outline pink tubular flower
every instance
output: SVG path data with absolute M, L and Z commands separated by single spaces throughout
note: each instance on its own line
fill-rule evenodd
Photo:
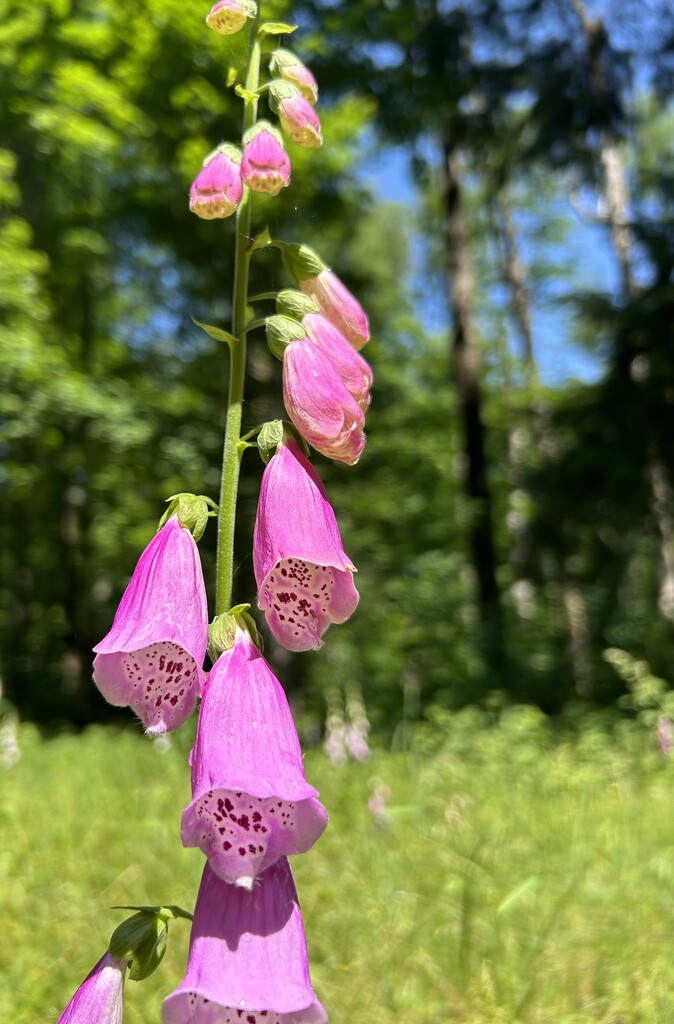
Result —
M 357 350 L 361 349 L 370 338 L 368 317 L 360 304 L 332 271 L 326 268 L 319 273 L 299 280 L 299 286 L 303 292 L 316 300 L 322 313 L 347 339 Z
M 189 530 L 180 526 L 177 516 L 172 516 L 146 547 L 119 604 L 110 632 L 95 648 L 94 681 L 107 701 L 116 706 L 131 706 L 142 720 L 147 732 L 153 735 L 177 728 L 191 715 L 205 678 L 202 667 L 207 643 L 208 616 L 206 594 L 197 546 Z
M 202 169 L 192 184 L 190 190 L 190 211 L 203 219 L 226 218 L 235 212 L 242 198 L 243 190 L 240 171 L 241 153 L 235 146 L 224 144 L 206 158 Z
M 80 986 L 59 1017 L 56 1024 L 121 1024 L 123 1008 L 123 989 L 127 963 L 116 959 L 107 951 Z
M 302 319 L 302 324 L 308 336 L 330 360 L 348 391 L 365 412 L 369 406 L 370 400 L 369 390 L 372 385 L 372 372 L 369 365 L 344 336 L 326 317 L 320 314 L 308 313 Z
M 178 988 L 163 1001 L 162 1024 L 327 1024 L 327 1015 L 314 993 L 311 983 L 302 917 L 290 868 L 285 857 L 264 873 L 252 891 L 229 885 L 216 876 L 209 865 L 205 866 L 195 908 L 186 974 Z
M 220 656 L 210 673 L 200 711 L 196 740 L 191 760 L 193 798 L 182 816 L 181 835 L 184 846 L 198 846 L 206 855 L 213 871 L 227 882 L 249 889 L 256 877 L 283 855 L 303 853 L 310 849 L 327 826 L 327 813 L 317 798 L 317 790 L 306 782 L 299 740 L 284 690 L 246 630 L 237 627 L 234 646 Z
M 311 104 L 294 84 L 283 79 L 275 79 L 270 86 L 270 102 L 273 110 L 278 114 L 282 128 L 288 137 L 300 145 L 309 148 L 316 148 L 321 146 L 323 142 L 319 118 Z
M 237 34 L 245 25 L 248 17 L 254 17 L 256 10 L 256 5 L 248 0 L 220 0 L 212 8 L 206 19 L 206 24 L 218 34 L 227 35 Z
M 253 191 L 277 195 L 282 188 L 289 185 L 291 176 L 291 164 L 282 144 L 280 136 L 267 122 L 258 122 L 250 137 L 244 136 L 244 147 L 241 165 L 241 179 Z
M 276 640 L 287 649 L 294 651 L 317 649 L 323 645 L 321 637 L 331 623 L 343 623 L 352 615 L 359 601 L 353 578 L 354 566 L 345 554 L 335 517 L 324 488 L 315 470 L 293 440 L 285 440 L 278 447 L 263 475 L 254 532 L 253 553 L 254 571 L 258 589 L 258 603 Z
M 334 365 L 320 347 L 306 337 L 290 342 L 285 349 L 283 359 L 283 394 L 285 407 L 291 420 L 303 438 L 318 451 L 328 457 L 351 465 L 357 461 L 363 450 L 365 443 L 363 410 L 347 389 Z

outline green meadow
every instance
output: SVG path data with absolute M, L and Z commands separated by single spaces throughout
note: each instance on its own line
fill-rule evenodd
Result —
M 553 731 L 544 716 L 529 708 L 513 708 L 496 724 L 476 710 L 445 717 L 417 736 L 408 754 L 376 752 L 365 764 L 332 765 L 321 751 L 309 751 L 305 764 L 331 814 L 331 826 L 314 850 L 293 862 L 307 930 L 314 983 L 333 1024 L 539 1024 L 663 1024 L 674 1019 L 674 763 L 663 758 L 652 735 L 626 720 L 610 729 L 588 719 L 580 733 Z M 165 746 L 128 731 L 94 729 L 45 741 L 31 727 L 19 732 L 21 761 L 0 773 L 0 1021 L 16 1024 L 55 1022 L 72 991 L 100 955 L 122 914 L 114 904 L 178 903 L 191 910 L 202 864 L 201 853 L 180 847 L 179 816 L 188 797 L 187 734 Z M 127 982 L 125 1024 L 158 1022 L 160 1000 L 180 979 L 187 951 L 188 922 L 172 922 L 166 959 L 148 982 Z M 368 805 L 376 790 L 381 802 L 376 816 Z

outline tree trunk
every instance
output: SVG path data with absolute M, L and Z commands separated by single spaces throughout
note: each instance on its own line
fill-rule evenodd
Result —
M 485 655 L 491 670 L 501 675 L 504 668 L 504 646 L 493 534 L 492 502 L 487 473 L 486 441 L 480 385 L 480 357 L 473 316 L 474 275 L 464 205 L 459 157 L 447 132 L 443 140 L 445 219 L 444 227 L 448 268 L 448 291 L 453 324 L 453 354 L 458 397 L 463 423 L 467 491 L 471 507 L 470 540 L 472 559 L 477 579 L 480 611 L 484 632 Z

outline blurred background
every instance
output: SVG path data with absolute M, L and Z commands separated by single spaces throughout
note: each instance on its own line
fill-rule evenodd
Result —
M 307 773 L 320 788 L 333 822 L 323 841 L 296 866 L 319 993 L 339 1022 L 658 1024 L 674 1019 L 672 778 L 674 611 L 674 10 L 666 0 L 265 0 L 264 16 L 301 25 L 291 45 L 319 78 L 325 146 L 318 152 L 289 145 L 294 183 L 277 200 L 255 199 L 255 224 L 278 237 L 312 244 L 370 313 L 375 383 L 365 453 L 356 468 L 315 459 L 337 511 L 346 549 L 359 569 L 360 608 L 348 624 L 330 629 L 323 651 L 295 656 L 266 647 L 290 696 L 307 752 Z M 228 352 L 197 329 L 190 318 L 229 327 L 233 222 L 203 222 L 188 213 L 187 190 L 210 149 L 239 135 L 240 104 L 225 87 L 228 67 L 243 64 L 242 45 L 207 31 L 202 0 L 0 0 L 0 769 L 1 1018 L 24 1024 L 55 1020 L 116 922 L 110 904 L 191 903 L 202 863 L 198 852 L 180 849 L 177 822 L 188 795 L 189 726 L 161 743 L 144 740 L 128 709 L 107 708 L 91 681 L 92 646 L 107 633 L 120 595 L 171 494 L 183 490 L 218 496 Z M 281 413 L 278 365 L 254 334 L 243 430 Z M 263 464 L 249 451 L 244 461 L 234 600 L 254 602 L 250 536 Z M 187 933 L 174 925 L 171 968 L 133 992 L 129 1021 L 157 1021 L 157 998 L 181 975 Z M 289 285 L 272 251 L 255 256 L 252 291 Z M 210 525 L 200 547 L 210 586 L 216 533 Z
M 674 13 L 665 1 L 584 4 L 581 0 L 468 0 L 462 3 L 355 0 L 294 6 L 274 0 L 266 14 L 302 25 L 292 42 L 319 78 L 326 146 L 316 153 L 291 145 L 294 185 L 276 200 L 257 197 L 255 223 L 279 237 L 311 243 L 363 301 L 371 316 L 375 388 L 366 453 L 354 470 L 316 458 L 338 512 L 346 548 L 361 572 L 359 612 L 320 653 L 286 659 L 283 676 L 316 731 L 326 715 L 325 690 L 338 705 L 350 686 L 360 692 L 375 732 L 399 745 L 432 708 L 458 708 L 493 694 L 558 715 L 571 701 L 610 707 L 625 693 L 626 678 L 603 655 L 615 647 L 669 678 L 674 636 L 673 466 L 674 462 L 673 113 Z M 186 194 L 204 156 L 218 141 L 238 138 L 239 102 L 224 86 L 228 65 L 242 62 L 241 44 L 205 30 L 198 0 L 51 0 L 36 6 L 5 0 L 0 41 L 0 378 L 0 671 L 4 697 L 24 717 L 48 728 L 130 716 L 105 707 L 91 683 L 91 648 L 108 630 L 117 601 L 169 495 L 182 489 L 218 495 L 227 353 L 195 328 L 189 317 L 228 326 L 232 222 L 203 223 L 188 213 Z M 245 429 L 281 412 L 278 368 L 259 333 L 252 345 Z M 245 459 L 236 600 L 254 600 L 249 545 L 262 464 L 251 453 Z M 272 252 L 256 256 L 253 291 L 289 284 Z M 200 545 L 210 573 L 215 530 Z

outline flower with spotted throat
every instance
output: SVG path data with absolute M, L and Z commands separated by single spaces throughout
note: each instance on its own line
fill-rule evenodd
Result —
M 198 549 L 190 530 L 181 526 L 177 515 L 172 515 L 146 547 L 119 604 L 110 632 L 95 648 L 93 679 L 108 703 L 118 706 L 130 706 L 140 717 L 148 734 L 154 735 L 175 729 L 185 721 L 192 712 L 205 680 L 203 665 L 207 642 L 208 620 L 207 600 Z
M 322 636 L 332 623 L 344 623 L 356 608 L 359 598 L 353 580 L 354 566 L 344 551 L 335 516 L 320 478 L 295 441 L 287 436 L 278 446 L 263 474 L 254 532 L 253 559 L 259 606 L 265 613 L 269 627 L 276 640 L 289 651 L 319 649 L 323 644 Z
M 209 863 L 205 866 L 195 908 L 186 974 L 178 988 L 165 999 L 162 1008 L 162 1024 L 327 1024 L 327 1014 L 315 995 L 311 984 L 303 922 L 291 871 L 287 859 L 283 857 L 262 874 L 252 891 L 229 885 L 216 876 Z
M 317 790 L 306 781 L 299 740 L 284 690 L 247 631 L 237 624 L 233 646 L 218 658 L 208 677 L 201 706 L 195 744 L 191 758 L 193 799 L 182 816 L 181 835 L 184 846 L 198 846 L 205 853 L 214 872 L 225 881 L 249 889 L 258 875 L 285 854 L 300 854 L 311 848 L 327 826 L 327 813 L 317 798 Z

